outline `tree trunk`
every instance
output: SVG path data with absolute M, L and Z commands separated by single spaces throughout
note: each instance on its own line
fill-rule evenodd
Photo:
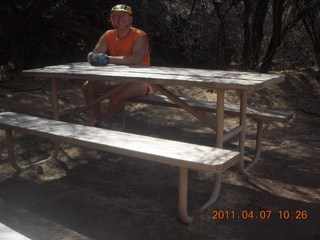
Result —
M 261 46 L 264 35 L 263 28 L 264 28 L 264 24 L 267 12 L 269 3 L 269 0 L 258 0 L 254 15 L 252 21 L 252 27 L 250 43 L 251 55 L 251 64 L 250 69 L 254 69 L 258 66 L 259 62 Z
M 248 0 L 244 2 L 245 6 L 244 17 L 244 34 L 245 38 L 243 55 L 244 63 L 245 68 L 250 69 L 254 69 L 258 66 L 260 55 L 261 46 L 264 35 L 263 30 L 265 20 L 270 0 L 259 0 L 254 4 L 255 6 L 251 23 L 251 28 L 249 25 L 249 20 L 252 6 L 251 2 Z
M 283 5 L 285 0 L 278 0 L 273 2 L 273 30 L 271 40 L 265 56 L 259 68 L 259 71 L 264 73 L 268 72 L 272 64 L 272 61 L 277 50 L 281 43 L 282 33 L 282 25 Z
M 251 8 L 252 8 L 250 0 L 246 0 L 244 1 L 244 5 L 243 22 L 244 40 L 244 41 L 242 57 L 243 59 L 242 68 L 243 70 L 248 68 L 249 64 L 249 59 L 250 59 L 249 55 L 250 51 L 250 27 L 249 20 L 251 12 Z
M 318 6 L 320 1 L 317 1 L 316 3 L 304 0 L 304 6 L 308 6 L 309 11 L 306 11 L 306 15 L 302 15 L 303 19 L 304 26 L 307 32 L 312 44 L 313 52 L 312 50 L 312 55 L 314 62 L 314 66 L 315 70 L 319 71 L 320 67 L 320 22 L 316 22 L 320 14 L 319 6 Z
M 222 61 L 221 67 L 225 69 L 228 65 L 230 61 L 229 58 L 227 37 L 226 33 L 225 22 L 221 13 L 221 3 L 219 2 L 213 1 L 214 8 L 218 17 L 220 21 L 220 26 L 218 39 L 219 49 L 219 58 L 223 60 Z

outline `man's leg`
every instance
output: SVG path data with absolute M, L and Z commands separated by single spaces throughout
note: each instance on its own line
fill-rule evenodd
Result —
M 147 84 L 145 83 L 133 83 L 129 84 L 123 89 L 117 93 L 112 96 L 109 103 L 107 111 L 107 115 L 105 121 L 107 124 L 111 125 L 115 117 L 124 110 L 125 104 L 125 100 L 131 98 L 145 95 L 147 92 Z
M 91 84 L 93 86 L 90 86 L 90 83 L 91 82 L 87 81 L 82 85 L 82 92 L 85 99 L 87 103 L 88 103 L 95 99 L 101 94 L 105 93 L 110 90 L 110 85 L 106 85 L 106 82 L 101 80 L 93 80 Z M 94 118 L 98 120 L 101 120 L 102 116 L 101 107 L 100 108 L 100 103 L 96 103 L 98 104 L 93 105 L 92 109 Z

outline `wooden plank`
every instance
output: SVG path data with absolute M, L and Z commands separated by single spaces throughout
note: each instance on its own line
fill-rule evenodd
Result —
M 217 78 L 240 79 L 249 80 L 251 79 L 256 81 L 261 80 L 266 80 L 272 78 L 278 78 L 282 75 L 272 74 L 266 74 L 251 72 L 228 71 L 216 70 L 197 69 L 191 68 L 181 68 L 159 67 L 154 66 L 150 67 L 135 66 L 115 65 L 110 64 L 110 65 L 104 67 L 100 67 L 92 66 L 84 61 L 79 63 L 73 63 L 66 65 L 61 65 L 49 66 L 42 68 L 37 69 L 25 70 L 26 73 L 31 72 L 67 72 L 71 73 L 82 72 L 85 74 L 85 72 L 98 73 L 106 73 L 106 71 L 110 71 L 119 73 L 124 72 L 129 73 L 134 75 L 147 74 L 155 75 L 157 77 L 161 77 L 161 75 L 176 75 L 204 77 Z
M 115 153 L 176 166 L 189 168 L 199 170 L 214 172 L 221 172 L 238 162 L 240 160 L 239 153 L 233 151 L 205 146 L 163 139 L 103 129 L 64 122 L 41 118 L 10 112 L 0 113 L 0 128 L 15 130 L 26 133 L 55 140 L 86 147 Z
M 196 69 L 159 67 L 139 67 L 133 66 L 111 65 L 103 67 L 95 67 L 85 62 L 81 63 L 73 63 L 65 65 L 50 66 L 43 68 L 26 70 L 22 71 L 24 76 L 32 76 L 40 78 L 63 78 L 101 80 L 121 82 L 137 82 L 146 81 L 153 84 L 194 86 L 208 88 L 241 89 L 254 90 L 266 87 L 284 81 L 284 75 L 254 73 L 248 72 L 241 72 L 223 71 Z
M 276 110 L 247 106 L 247 118 L 259 119 L 269 121 L 285 122 L 289 120 L 293 114 L 285 112 Z M 179 108 L 180 107 L 164 95 L 153 95 L 149 95 L 130 99 L 126 100 L 132 102 L 149 104 L 160 105 L 170 107 L 175 107 Z M 196 108 L 201 111 L 208 112 L 216 112 L 216 104 L 215 102 L 199 100 L 187 98 L 180 98 L 184 101 L 191 106 Z M 240 110 L 238 105 L 229 104 L 225 104 L 225 113 L 228 115 L 239 116 Z
M 0 224 L 0 239 L 3 240 L 30 240 L 32 239 L 28 238 L 12 229 L 1 223 Z

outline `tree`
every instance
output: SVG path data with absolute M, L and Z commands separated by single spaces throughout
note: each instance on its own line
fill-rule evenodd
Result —
M 310 38 L 313 50 L 312 55 L 314 62 L 314 66 L 317 71 L 319 71 L 320 67 L 320 13 L 319 0 L 317 1 L 309 0 L 305 0 L 303 1 L 296 1 L 296 5 L 300 12 L 305 12 L 305 14 L 302 14 L 303 23 L 309 37 Z
M 17 3 L 17 1 L 10 2 L 6 1 L 4 5 L 1 8 L 1 30 L 4 34 L 1 40 L 3 47 L 0 52 L 0 65 L 4 65 L 11 61 L 15 64 L 20 63 L 19 58 L 23 57 L 24 52 L 27 51 L 30 46 L 31 41 L 30 41 L 29 37 L 31 37 L 35 45 L 37 45 L 39 39 L 35 30 L 35 28 L 40 31 L 45 27 L 46 23 L 43 18 L 45 14 L 50 8 L 52 1 L 33 0 L 27 2 Z
M 243 14 L 244 44 L 242 56 L 244 61 L 242 62 L 243 68 L 248 69 L 254 70 L 258 67 L 261 51 L 261 47 L 263 38 L 265 37 L 264 32 L 264 26 L 270 0 L 259 0 L 255 1 L 245 0 L 244 3 L 245 8 Z M 252 18 L 251 23 L 249 22 Z
M 275 0 L 277 1 L 273 1 L 272 10 L 273 8 L 273 15 L 272 13 L 273 19 L 273 28 L 272 35 L 267 51 L 261 64 L 259 67 L 260 72 L 268 72 L 271 66 L 272 62 L 272 61 L 277 50 L 281 43 L 282 37 L 282 24 L 283 12 L 284 8 L 283 7 L 285 0 Z
M 92 49 L 95 43 L 102 32 L 100 29 L 104 29 L 107 23 L 105 13 L 99 9 L 111 9 L 103 4 L 98 0 L 89 2 L 84 0 L 75 1 L 73 0 L 28 0 L 22 1 L 16 0 L 14 1 L 6 1 L 0 8 L 1 15 L 0 16 L 1 23 L 0 30 L 3 34 L 0 35 L 0 42 L 2 47 L 0 50 L 0 66 L 10 64 L 19 69 L 36 65 L 39 66 L 74 61 L 85 60 L 87 52 Z

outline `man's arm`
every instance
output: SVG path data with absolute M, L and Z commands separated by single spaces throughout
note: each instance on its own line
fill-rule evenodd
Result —
M 143 60 L 147 53 L 148 49 L 148 40 L 147 36 L 142 36 L 137 39 L 133 47 L 133 51 L 132 55 L 128 56 L 109 56 L 109 63 L 123 65 L 137 65 L 141 64 Z
M 106 53 L 107 51 L 106 37 L 105 35 L 107 34 L 103 34 L 100 38 L 92 52 L 93 53 Z

